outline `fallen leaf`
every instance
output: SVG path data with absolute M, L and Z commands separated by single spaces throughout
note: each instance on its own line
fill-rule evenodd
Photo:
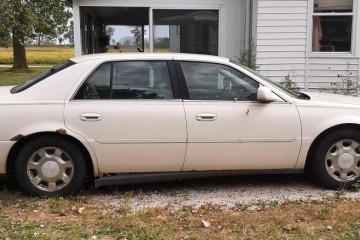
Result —
M 202 223 L 205 228 L 209 228 L 211 225 L 212 224 L 208 221 L 202 220 Z
M 80 214 L 86 209 L 83 207 L 80 208 L 76 211 Z

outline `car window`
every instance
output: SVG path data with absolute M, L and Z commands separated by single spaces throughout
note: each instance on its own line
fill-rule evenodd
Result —
M 113 80 L 112 95 L 113 99 L 171 99 L 173 96 L 169 74 L 166 62 L 156 62 L 136 61 L 131 62 L 118 62 L 114 63 L 113 74 Z
M 172 99 L 173 95 L 170 77 L 168 70 L 167 63 L 160 61 L 130 61 L 128 62 L 120 62 L 106 63 L 101 65 L 89 76 L 76 94 L 74 99 Z
M 256 93 L 259 86 L 259 83 L 246 75 L 230 67 L 220 64 L 196 62 L 181 62 L 181 65 L 191 100 L 219 100 L 256 101 Z

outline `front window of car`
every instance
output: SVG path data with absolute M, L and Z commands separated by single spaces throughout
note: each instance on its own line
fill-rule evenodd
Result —
M 18 93 L 23 91 L 42 81 L 47 78 L 75 64 L 76 63 L 70 60 L 69 60 L 67 61 L 59 64 L 36 76 L 21 84 L 12 88 L 11 91 L 12 94 Z
M 181 65 L 191 101 L 192 100 L 212 100 L 235 101 L 256 101 L 256 93 L 259 86 L 259 83 L 242 73 L 228 66 L 220 64 L 200 62 L 181 62 Z

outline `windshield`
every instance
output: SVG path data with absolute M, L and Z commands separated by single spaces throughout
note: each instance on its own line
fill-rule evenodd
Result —
M 265 81 L 274 87 L 284 92 L 294 98 L 301 98 L 301 94 L 283 87 L 279 84 L 265 77 L 259 73 L 255 71 L 254 70 L 240 64 L 236 62 L 232 61 L 231 62 L 233 63 L 239 66 L 240 66 L 253 74 L 258 77 Z
M 38 83 L 50 76 L 63 70 L 75 64 L 76 63 L 69 60 L 67 62 L 61 63 L 40 74 L 31 79 L 30 79 L 23 83 L 17 86 L 12 88 L 10 92 L 13 94 L 18 93 L 25 90 Z

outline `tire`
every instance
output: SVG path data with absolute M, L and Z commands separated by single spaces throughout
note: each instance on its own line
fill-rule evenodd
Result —
M 352 186 L 358 179 L 360 175 L 360 137 L 359 133 L 352 129 L 340 129 L 325 136 L 316 147 L 315 151 L 310 163 L 309 171 L 311 176 L 320 186 L 331 189 L 346 189 Z
M 25 144 L 17 156 L 15 164 L 15 176 L 18 183 L 22 190 L 28 194 L 42 197 L 65 196 L 78 193 L 80 191 L 86 176 L 86 167 L 85 160 L 83 155 L 76 145 L 65 139 L 54 136 L 47 136 L 45 137 L 37 138 Z

